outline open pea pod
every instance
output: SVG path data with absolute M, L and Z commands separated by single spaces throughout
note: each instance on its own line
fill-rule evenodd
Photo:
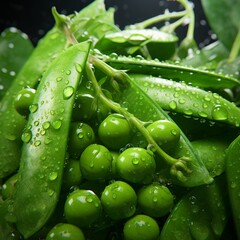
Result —
M 1 68 L 0 75 L 0 100 L 4 96 L 11 84 L 17 74 L 23 65 L 30 55 L 33 50 L 33 46 L 31 42 L 28 38 L 26 34 L 15 28 L 5 29 L 1 34 L 0 39 L 0 70 Z
M 58 199 L 61 187 L 65 156 L 70 122 L 73 106 L 75 93 L 80 80 L 87 59 L 90 46 L 90 42 L 83 42 L 69 48 L 56 58 L 45 72 L 38 87 L 26 128 L 23 134 L 24 146 L 23 144 L 19 174 L 19 178 L 13 198 L 14 206 L 14 213 L 16 217 L 16 226 L 26 239 L 38 231 L 47 221 L 55 209 Z
M 166 119 L 170 121 L 173 121 L 165 111 L 145 93 L 143 91 L 135 81 L 130 78 L 130 85 L 122 91 L 121 96 L 119 100 L 120 104 L 136 117 L 143 121 L 148 122 L 148 121 L 152 122 L 161 119 Z M 185 175 L 187 181 L 181 182 L 175 175 L 172 180 L 181 185 L 190 187 L 208 183 L 212 182 L 212 178 L 202 162 L 195 153 L 189 141 L 182 131 L 180 139 L 178 146 L 171 152 L 172 156 L 176 158 L 186 157 L 190 159 L 188 163 L 189 168 L 192 172 Z
M 240 200 L 240 194 L 239 196 L 240 190 L 239 178 L 240 168 L 240 136 L 238 136 L 230 145 L 227 151 L 226 158 L 226 172 L 230 202 L 233 216 L 236 228 L 236 230 L 238 238 L 240 238 L 240 227 L 239 229 L 240 223 L 240 212 L 239 208 Z
M 130 74 L 131 77 L 146 94 L 160 106 L 165 110 L 180 113 L 184 115 L 199 118 L 207 119 L 211 121 L 219 122 L 223 122 L 236 127 L 240 127 L 240 109 L 233 103 L 225 99 L 216 93 L 211 92 L 203 90 L 199 88 L 188 85 L 184 83 L 168 80 L 158 77 L 154 77 L 149 75 L 135 74 Z
M 135 30 L 123 30 L 118 32 L 106 34 L 97 42 L 95 47 L 105 54 L 115 53 L 119 54 L 128 55 L 134 55 L 144 53 L 144 49 L 141 47 L 147 47 L 146 57 L 157 58 L 163 60 L 170 59 L 174 55 L 178 38 L 174 35 L 154 29 L 139 29 Z
M 118 56 L 113 57 L 109 56 L 106 56 L 102 58 L 109 64 L 115 68 L 128 71 L 130 73 L 138 73 L 151 75 L 156 76 L 160 76 L 164 78 L 169 79 L 176 81 L 183 81 L 197 87 L 209 89 L 214 89 L 231 88 L 237 86 L 239 86 L 240 82 L 235 78 L 225 75 L 218 73 L 213 72 L 199 69 L 180 65 L 177 63 L 172 63 L 164 62 L 156 60 L 147 60 L 137 57 Z
M 222 191 L 226 183 L 225 180 L 225 175 L 220 175 L 222 176 L 217 177 L 213 183 L 209 185 L 200 186 L 193 189 L 182 198 L 175 206 L 164 225 L 159 240 L 180 240 L 182 239 L 187 240 L 193 240 L 191 239 L 200 240 L 204 239 L 213 240 L 220 239 L 230 215 L 228 199 L 226 191 Z

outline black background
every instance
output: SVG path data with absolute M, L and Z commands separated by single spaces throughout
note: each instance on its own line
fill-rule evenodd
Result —
M 27 34 L 35 45 L 40 38 L 53 26 L 54 22 L 51 11 L 52 6 L 56 6 L 58 12 L 65 14 L 70 14 L 81 9 L 93 1 L 91 0 L 40 0 L 36 1 L 24 0 L 21 1 L 17 0 L 4 0 L 6 1 L 1 1 L 0 30 L 1 31 L 8 27 L 15 27 Z M 113 7 L 116 9 L 115 18 L 116 24 L 121 28 L 129 24 L 145 20 L 145 19 L 161 14 L 167 8 L 171 11 L 177 11 L 182 10 L 180 5 L 177 1 L 169 0 L 105 0 L 106 8 Z M 215 39 L 210 36 L 213 36 L 209 28 L 208 24 L 204 15 L 200 0 L 192 0 L 194 8 L 196 19 L 195 38 L 199 45 L 202 47 Z M 182 39 L 186 32 L 186 27 L 183 27 L 177 30 L 177 35 Z

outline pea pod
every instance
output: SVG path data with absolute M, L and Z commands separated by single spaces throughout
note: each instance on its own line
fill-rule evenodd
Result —
M 32 108 L 32 112 L 29 117 L 27 126 L 23 135 L 24 144 L 22 150 L 21 163 L 19 172 L 20 176 L 13 199 L 14 199 L 14 210 L 16 214 L 16 224 L 18 229 L 26 239 L 38 231 L 47 221 L 53 212 L 57 203 L 60 190 L 66 150 L 69 127 L 76 89 L 80 81 L 83 69 L 88 56 L 90 46 L 90 42 L 84 42 L 71 47 L 64 52 L 55 59 L 44 74 L 38 87 Z
M 106 34 L 97 42 L 95 47 L 105 54 L 115 53 L 119 54 L 130 55 L 140 53 L 144 51 L 142 48 L 147 46 L 147 57 L 156 58 L 164 60 L 171 58 L 174 54 L 176 49 L 176 45 L 178 38 L 174 35 L 164 32 L 158 30 L 150 29 L 140 29 L 134 30 L 125 30 L 113 33 Z
M 194 117 L 207 119 L 211 121 L 219 122 L 223 122 L 236 127 L 240 127 L 240 110 L 234 103 L 230 102 L 222 97 L 216 93 L 211 92 L 200 89 L 199 88 L 187 85 L 185 83 L 177 82 L 171 80 L 167 80 L 159 77 L 154 77 L 147 75 L 135 74 L 131 74 L 132 79 L 139 85 L 141 89 L 145 92 L 158 104 L 165 110 L 180 113 L 185 115 Z
M 4 95 L 22 66 L 28 58 L 31 53 L 33 49 L 33 46 L 26 34 L 17 29 L 12 27 L 4 30 L 1 34 L 0 39 L 0 70 L 1 68 L 0 75 L 0 100 Z
M 21 132 L 26 122 L 24 118 L 16 112 L 14 105 L 14 100 L 18 92 L 22 89 L 28 87 L 35 87 L 41 77 L 42 74 L 46 69 L 54 57 L 65 48 L 67 42 L 64 34 L 55 27 L 49 31 L 45 37 L 41 40 L 17 76 L 5 95 L 2 100 L 2 103 L 0 107 L 0 141 L 0 178 L 6 177 L 18 169 L 20 154 L 20 138 Z
M 169 240 L 167 239 L 176 240 L 181 240 L 179 239 L 190 240 L 194 239 L 198 240 L 203 239 L 207 239 L 211 240 L 220 239 L 225 227 L 230 214 L 229 213 L 229 206 L 226 191 L 222 191 L 224 188 L 225 181 L 225 177 L 226 176 L 222 175 L 215 179 L 214 183 L 207 185 L 201 186 L 193 189 L 182 198 L 176 205 L 170 214 L 167 220 L 164 225 L 159 240 Z
M 240 238 L 240 227 L 239 229 L 240 223 L 240 213 L 239 209 L 240 197 L 239 193 L 240 193 L 239 175 L 240 167 L 240 136 L 238 136 L 230 145 L 227 151 L 226 158 L 226 171 L 228 187 L 229 196 L 234 220 L 236 228 L 236 230 L 238 238 Z
M 210 71 L 199 69 L 181 65 L 177 63 L 173 63 L 163 62 L 156 60 L 148 60 L 136 57 L 131 57 L 121 56 L 115 57 L 107 56 L 103 56 L 104 61 L 105 61 L 112 66 L 117 69 L 126 70 L 130 73 L 138 73 L 151 75 L 156 76 L 160 76 L 167 79 L 171 79 L 175 81 L 182 81 L 201 88 L 214 89 L 231 88 L 235 86 L 238 86 L 240 82 L 236 79 L 223 74 L 217 73 Z

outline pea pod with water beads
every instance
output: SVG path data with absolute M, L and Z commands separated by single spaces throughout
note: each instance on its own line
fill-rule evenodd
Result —
M 103 53 L 108 54 L 114 52 L 118 54 L 127 55 L 132 55 L 141 54 L 147 58 L 153 59 L 157 58 L 163 60 L 172 58 L 176 50 L 176 45 L 179 38 L 175 35 L 160 31 L 156 29 L 136 29 L 138 30 L 128 29 L 130 30 L 125 30 L 113 33 L 109 33 L 105 35 L 96 43 L 95 47 Z
M 176 81 L 182 81 L 201 88 L 212 89 L 233 88 L 231 87 L 239 86 L 239 81 L 235 78 L 225 75 L 211 71 L 204 70 L 181 65 L 176 62 L 174 63 L 164 62 L 156 60 L 147 60 L 143 58 L 139 57 L 123 56 L 118 56 L 111 54 L 113 55 L 105 56 L 103 54 L 102 58 L 106 63 L 119 70 L 124 70 L 129 72 L 127 73 L 135 73 L 146 74 L 154 76 L 160 76 L 164 78 L 169 79 Z
M 71 115 L 75 92 L 81 78 L 82 70 L 87 59 L 90 46 L 90 42 L 84 42 L 71 47 L 64 52 L 55 59 L 44 74 L 38 87 L 32 108 L 32 112 L 29 117 L 27 125 L 23 134 L 24 145 L 22 151 L 20 168 L 19 172 L 20 178 L 17 184 L 15 193 L 13 197 L 14 203 L 14 209 L 16 216 L 16 224 L 19 231 L 27 238 L 39 230 L 46 222 L 54 210 L 57 202 L 61 186 L 61 182 L 64 163 Z
M 229 207 L 227 192 L 222 190 L 226 184 L 224 175 L 215 178 L 215 180 L 212 184 L 208 185 L 200 186 L 193 189 L 188 193 L 176 204 L 165 223 L 161 232 L 159 240 L 163 240 L 168 239 L 175 240 L 186 239 L 184 240 L 201 239 L 209 239 L 211 240 L 220 239 L 228 220 L 230 214 Z
M 230 145 L 227 150 L 226 157 L 226 172 L 228 188 L 230 203 L 235 224 L 238 238 L 240 238 L 240 227 L 239 229 L 240 223 L 240 213 L 239 209 L 240 197 L 239 193 L 240 193 L 239 177 L 240 165 L 240 161 L 239 157 L 240 151 L 240 137 L 238 136 Z
M 5 94 L 13 81 L 15 77 L 23 65 L 30 55 L 33 49 L 33 46 L 26 34 L 17 29 L 13 27 L 12 28 L 8 28 L 4 30 L 1 34 L 0 39 L 0 70 L 1 68 L 0 75 L 0 101 Z
M 112 110 L 121 114 L 144 136 L 150 145 L 155 148 L 157 153 L 170 164 L 171 173 L 173 178 L 178 184 L 186 186 L 194 186 L 208 183 L 213 180 L 210 176 L 204 165 L 201 161 L 195 154 L 193 149 L 189 141 L 182 131 L 179 142 L 179 143 L 171 152 L 172 157 L 162 150 L 156 143 L 149 134 L 147 129 L 144 126 L 144 122 L 153 121 L 161 119 L 165 119 L 172 121 L 165 111 L 158 105 L 145 93 L 141 89 L 131 78 L 122 71 L 115 70 L 102 61 L 97 58 L 92 56 L 91 61 L 96 68 L 102 71 L 111 78 L 118 80 L 120 84 L 123 83 L 128 86 L 122 88 L 118 103 L 113 102 L 105 97 L 98 85 L 94 75 L 88 67 L 88 77 L 92 82 L 98 98 L 112 109 Z
M 225 99 L 218 94 L 213 92 L 208 91 L 179 82 L 168 80 L 158 77 L 153 77 L 148 75 L 138 74 L 130 74 L 130 76 L 136 83 L 148 96 L 165 110 L 180 113 L 185 115 L 194 117 L 207 119 L 211 121 L 222 122 L 236 127 L 240 127 L 240 109 L 233 103 Z M 196 74 L 196 78 L 198 77 Z

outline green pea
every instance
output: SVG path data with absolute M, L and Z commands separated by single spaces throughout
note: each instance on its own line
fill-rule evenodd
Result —
M 160 230 L 156 220 L 146 215 L 136 215 L 125 223 L 123 231 L 125 240 L 157 240 L 159 236 L 160 232 Z
M 101 198 L 102 205 L 104 210 L 110 218 L 117 220 L 118 219 L 122 219 L 127 218 L 131 216 L 135 213 L 136 209 L 137 198 L 136 194 L 134 190 L 130 185 L 125 182 L 121 181 L 116 181 L 112 183 L 108 185 L 107 185 L 102 193 Z
M 84 234 L 83 233 L 81 229 L 74 225 L 66 223 L 59 223 L 52 228 L 47 235 L 46 240 L 63 240 L 67 239 L 72 240 L 85 240 Z
M 17 184 L 18 178 L 18 174 L 16 174 L 12 176 L 5 181 L 2 186 L 2 197 L 4 200 L 10 198 L 10 197 L 14 195 L 13 194 L 15 187 L 16 182 Z
M 73 122 L 70 127 L 69 139 L 69 143 L 68 147 L 70 156 L 71 156 L 76 159 L 79 158 L 84 149 L 95 141 L 95 134 L 91 126 L 85 123 L 79 122 Z
M 154 174 L 155 173 L 156 165 L 152 152 L 142 148 L 137 147 L 133 147 L 127 149 L 120 154 L 116 161 L 116 168 L 119 175 L 126 180 L 135 183 L 140 183 L 147 184 L 151 182 Z
M 107 148 L 102 145 L 96 144 L 91 144 L 85 149 L 81 155 L 80 160 L 80 169 L 84 178 L 88 180 L 94 180 L 105 179 L 109 176 L 111 172 L 112 162 L 112 156 L 110 152 Z
M 63 189 L 70 189 L 71 187 L 79 185 L 82 181 L 83 177 L 82 178 L 82 174 L 80 170 L 79 161 L 74 159 L 71 159 L 67 161 L 64 167 L 63 181 L 62 185 Z
M 21 90 L 20 90 L 17 95 L 14 102 L 15 108 L 17 112 L 21 115 L 26 116 L 29 114 L 29 108 L 33 101 L 33 99 L 35 95 L 36 90 L 32 88 L 25 88 Z
M 104 143 L 104 145 L 112 149 L 116 150 L 121 148 L 127 145 L 129 142 L 131 134 L 131 128 L 128 122 L 122 115 L 118 114 L 111 114 L 105 119 L 103 121 L 100 125 L 98 131 L 99 136 L 100 140 Z
M 96 194 L 93 191 L 89 190 L 77 190 L 73 192 L 68 196 L 64 206 L 64 213 L 66 218 L 68 222 L 78 226 L 83 227 L 88 225 L 94 222 L 100 217 L 102 212 L 102 208 L 100 200 Z
M 166 120 L 159 120 L 152 123 L 148 126 L 147 125 L 147 130 L 148 130 L 150 134 L 153 138 L 164 150 L 168 150 L 176 146 L 176 145 L 179 141 L 180 137 L 180 130 L 178 126 L 173 122 Z
M 142 212 L 152 217 L 161 217 L 165 215 L 170 211 L 173 206 L 174 197 L 173 196 L 169 189 L 165 186 L 157 183 L 152 183 L 152 184 L 142 187 L 139 191 L 137 195 L 138 197 L 138 205 Z

